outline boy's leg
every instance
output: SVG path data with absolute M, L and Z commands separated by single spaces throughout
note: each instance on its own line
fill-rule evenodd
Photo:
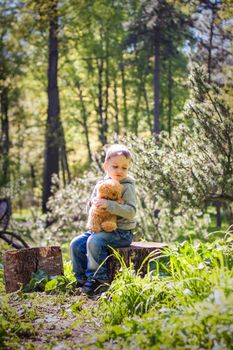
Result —
M 74 238 L 71 242 L 70 247 L 70 255 L 72 263 L 74 273 L 76 278 L 81 284 L 85 282 L 86 278 L 85 271 L 86 273 L 87 265 L 87 255 L 86 257 L 87 249 L 87 240 L 91 235 L 90 231 L 79 236 Z
M 92 234 L 87 241 L 87 258 L 88 258 L 86 275 L 89 280 L 93 278 L 100 281 L 108 281 L 108 274 L 106 262 L 102 265 L 109 253 L 109 246 L 113 247 L 113 248 L 130 246 L 133 236 L 132 231 L 128 230 L 120 230 L 118 229 L 110 233 L 105 232 L 101 232 L 96 234 Z

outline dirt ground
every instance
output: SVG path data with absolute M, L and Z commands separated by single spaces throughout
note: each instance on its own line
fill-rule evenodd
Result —
M 9 349 L 51 350 L 90 349 L 97 349 L 96 344 L 97 335 L 101 330 L 101 323 L 93 314 L 93 310 L 96 306 L 98 300 L 93 300 L 81 295 L 49 295 L 45 293 L 33 293 L 21 295 L 13 292 L 10 297 L 10 304 L 17 309 L 17 314 L 21 314 L 23 319 L 26 312 L 33 326 L 33 335 L 22 337 L 19 344 L 10 344 Z

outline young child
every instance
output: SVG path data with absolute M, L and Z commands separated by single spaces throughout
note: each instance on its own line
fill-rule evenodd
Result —
M 94 189 L 87 207 L 87 211 L 93 205 L 99 208 L 104 208 L 111 213 L 117 215 L 117 229 L 112 232 L 103 232 L 96 233 L 89 231 L 73 239 L 70 246 L 70 253 L 73 266 L 73 271 L 77 280 L 77 284 L 85 294 L 93 295 L 100 285 L 108 284 L 108 275 L 106 263 L 102 264 L 109 254 L 109 246 L 114 248 L 121 247 L 125 247 L 131 244 L 133 237 L 133 230 L 136 225 L 136 199 L 134 181 L 128 174 L 128 172 L 132 158 L 129 150 L 124 145 L 114 144 L 107 150 L 104 163 L 104 169 L 106 173 L 106 177 L 101 182 L 110 178 L 118 181 L 124 186 L 123 195 L 124 204 L 120 204 L 113 200 L 100 199 L 96 197 L 98 182 Z

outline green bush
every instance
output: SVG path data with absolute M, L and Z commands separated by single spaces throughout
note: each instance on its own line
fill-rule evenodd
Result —
M 232 349 L 232 345 L 233 329 L 232 325 L 233 313 L 233 293 L 227 296 L 221 291 L 215 289 L 210 297 L 206 300 L 196 303 L 193 307 L 188 307 L 183 310 L 175 310 L 168 308 L 159 308 L 156 312 L 152 312 L 125 320 L 124 324 L 109 327 L 106 333 L 99 338 L 98 345 L 100 346 L 111 339 L 117 339 L 120 344 L 124 344 L 124 348 L 137 349 L 156 349 L 160 350 L 181 349 Z
M 23 336 L 31 335 L 35 333 L 33 326 L 28 315 L 27 314 L 26 309 L 24 313 L 24 317 L 13 307 L 9 305 L 8 300 L 6 296 L 0 298 L 0 348 L 6 348 L 8 342 L 18 341 L 22 335 Z

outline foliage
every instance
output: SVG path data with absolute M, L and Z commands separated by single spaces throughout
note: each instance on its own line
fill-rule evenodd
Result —
M 135 316 L 131 319 L 126 321 L 123 325 L 110 326 L 107 335 L 100 336 L 98 344 L 101 349 L 106 340 L 113 339 L 125 348 L 136 349 L 141 349 L 150 348 L 156 350 L 161 348 L 166 350 L 171 349 L 203 349 L 231 349 L 232 343 L 232 319 L 233 315 L 232 310 L 232 305 L 233 299 L 232 294 L 227 296 L 217 290 L 213 290 L 213 296 L 208 299 L 211 299 L 196 303 L 194 307 L 187 307 L 184 312 L 178 311 L 174 312 L 172 308 L 161 308 L 156 312 L 145 314 L 141 317 Z
M 0 298 L 0 346 L 6 346 L 9 340 L 14 341 L 19 341 L 21 336 L 27 336 L 35 334 L 33 330 L 33 325 L 31 324 L 29 316 L 25 312 L 25 319 L 22 319 L 21 315 L 19 314 L 15 308 L 10 306 L 7 301 L 6 297 Z
M 71 270 L 71 262 L 65 262 L 64 265 L 64 275 L 54 276 L 49 276 L 45 271 L 39 270 L 36 272 L 32 273 L 31 279 L 27 285 L 23 290 L 25 292 L 40 291 L 44 291 L 50 293 L 60 293 L 71 292 L 75 290 L 76 280 Z
M 105 322 L 105 333 L 99 336 L 98 343 L 99 347 L 103 347 L 106 341 L 114 340 L 125 348 L 128 344 L 130 349 L 150 348 L 157 349 L 186 348 L 196 349 L 200 346 L 204 349 L 217 348 L 222 349 L 229 348 L 233 332 L 232 327 L 233 273 L 232 236 L 228 236 L 227 240 L 217 240 L 212 243 L 204 244 L 200 242 L 193 244 L 186 241 L 181 244 L 176 244 L 168 249 L 163 256 L 152 260 L 155 270 L 150 271 L 143 277 L 134 271 L 132 265 L 129 270 L 122 264 L 122 270 L 99 302 L 97 313 Z
M 185 122 L 174 129 L 171 138 L 165 131 L 159 137 L 143 140 L 133 136 L 125 141 L 134 152 L 135 158 L 133 171 L 138 180 L 139 196 L 146 215 L 146 223 L 141 216 L 144 231 L 147 237 L 169 239 L 190 227 L 196 233 L 200 232 L 204 235 L 210 222 L 206 206 L 219 200 L 230 208 L 233 197 L 232 187 L 233 171 L 233 150 L 232 146 L 233 132 L 233 124 L 232 111 L 222 97 L 219 89 L 206 83 L 204 71 L 198 67 L 194 67 L 190 78 L 191 96 L 187 103 L 183 118 Z M 157 232 L 152 236 L 152 228 L 155 227 Z
M 149 262 L 153 269 L 142 278 L 139 273 L 135 273 L 132 266 L 129 270 L 122 264 L 123 271 L 119 273 L 118 277 L 111 285 L 105 297 L 100 301 L 100 309 L 104 315 L 104 319 L 106 323 L 117 324 L 129 316 L 137 314 L 141 315 L 149 311 L 154 308 L 167 307 L 179 309 L 185 303 L 190 304 L 207 298 L 215 287 L 223 289 L 227 295 L 231 289 L 233 267 L 232 246 L 231 241 L 227 244 L 223 241 L 218 240 L 213 243 L 208 243 L 204 244 L 199 242 L 194 245 L 186 241 L 179 244 L 178 243 L 166 250 L 162 256 L 155 259 L 151 258 Z
M 136 180 L 138 200 L 138 215 L 139 221 L 138 236 L 152 240 L 168 241 L 177 237 L 182 234 L 187 233 L 206 237 L 209 224 L 211 208 L 207 207 L 219 200 L 228 207 L 228 216 L 230 224 L 232 219 L 233 173 L 233 150 L 232 146 L 233 132 L 233 121 L 231 109 L 223 99 L 219 89 L 206 83 L 204 71 L 200 68 L 195 66 L 190 77 L 191 97 L 187 103 L 183 118 L 184 122 L 174 129 L 171 138 L 166 132 L 162 132 L 159 136 L 145 139 L 132 135 L 127 138 L 120 138 L 119 142 L 124 142 L 132 151 L 134 158 L 132 173 Z M 101 154 L 94 158 L 90 172 L 85 174 L 84 178 L 73 181 L 67 188 L 58 191 L 50 202 L 52 224 L 49 229 L 52 238 L 62 240 L 85 230 L 85 206 L 97 177 L 101 172 Z
M 56 191 L 53 197 L 50 198 L 48 206 L 50 210 L 47 217 L 49 222 L 51 223 L 46 232 L 47 239 L 50 243 L 55 241 L 64 243 L 68 238 L 69 242 L 73 237 L 86 230 L 86 221 L 87 219 L 85 210 L 87 202 L 97 180 L 95 173 L 89 172 L 84 174 L 84 178 L 75 179 L 63 189 Z M 55 177 L 53 181 L 57 181 Z

